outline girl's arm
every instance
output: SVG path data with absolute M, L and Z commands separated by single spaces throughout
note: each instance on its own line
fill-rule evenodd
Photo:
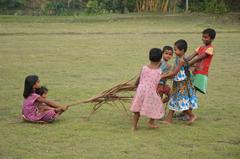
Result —
M 168 63 L 167 68 L 168 72 L 167 70 L 168 73 L 171 69 L 173 67 L 169 64 Z
M 56 108 L 61 108 L 62 110 L 66 110 L 68 106 L 67 105 L 63 105 L 59 104 L 54 101 L 44 98 L 40 96 L 40 97 L 37 98 L 37 101 L 43 103 L 45 103 L 50 106 Z
M 162 75 L 161 79 L 173 78 L 176 74 L 177 76 L 177 74 L 180 70 L 180 69 L 185 63 L 182 59 L 179 63 L 179 65 L 174 68 L 173 71 L 168 72 L 170 73 L 164 74 Z
M 205 53 L 201 55 L 198 55 L 196 58 L 189 62 L 189 66 L 191 66 L 200 61 L 208 57 L 208 55 L 209 54 Z

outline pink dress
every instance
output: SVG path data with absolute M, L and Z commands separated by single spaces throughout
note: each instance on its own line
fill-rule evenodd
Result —
M 54 120 L 56 115 L 56 111 L 55 113 L 54 109 L 48 110 L 44 112 L 40 113 L 37 107 L 40 104 L 38 103 L 40 102 L 36 101 L 39 96 L 38 94 L 34 93 L 33 93 L 23 101 L 23 105 L 22 114 L 24 115 L 27 120 L 32 121 L 41 121 L 50 122 Z
M 160 69 L 152 69 L 147 66 L 143 66 L 140 77 L 140 81 L 135 95 L 132 102 L 131 109 L 129 109 L 133 112 L 140 112 L 140 115 L 143 115 L 153 119 L 158 119 L 162 118 L 164 114 L 164 110 L 163 105 L 161 98 L 157 93 L 157 87 L 159 83 L 161 77 L 161 73 Z

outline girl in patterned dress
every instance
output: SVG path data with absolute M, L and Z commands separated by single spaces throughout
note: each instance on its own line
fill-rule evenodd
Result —
M 23 96 L 24 98 L 22 111 L 22 115 L 23 119 L 27 121 L 34 122 L 45 123 L 54 121 L 63 111 L 67 110 L 68 106 L 64 105 L 61 105 L 55 102 L 48 99 L 44 98 L 36 93 L 36 89 L 40 88 L 41 86 L 38 76 L 34 75 L 28 75 L 25 80 Z M 41 105 L 52 107 L 52 109 L 49 109 L 45 111 L 39 111 L 38 107 L 41 107 Z
M 134 97 L 132 103 L 131 108 L 130 110 L 134 113 L 133 120 L 133 130 L 137 130 L 137 125 L 141 114 L 142 115 L 146 116 L 149 118 L 148 125 L 149 128 L 158 128 L 158 127 L 155 123 L 155 119 L 159 119 L 163 117 L 164 116 L 164 112 L 163 105 L 161 98 L 157 93 L 157 88 L 159 81 L 161 77 L 161 72 L 159 68 L 161 57 L 162 59 L 162 52 L 160 49 L 154 48 L 152 49 L 151 49 L 149 54 L 150 64 L 148 65 L 143 66 L 139 77 L 136 83 L 137 87 L 136 93 Z
M 168 105 L 169 111 L 169 112 L 166 118 L 162 123 L 168 124 L 172 123 L 172 119 L 175 111 L 182 111 L 188 115 L 189 117 L 189 124 L 193 123 L 197 118 L 196 115 L 193 114 L 191 110 L 194 109 L 198 108 L 197 99 L 194 88 L 193 87 L 191 82 L 189 69 L 188 65 L 184 60 L 184 55 L 187 50 L 187 43 L 186 41 L 181 39 L 175 42 L 174 48 L 176 56 L 177 56 L 175 62 L 175 66 L 173 71 L 168 73 L 169 74 L 162 75 L 162 78 L 173 78 L 173 84 L 172 91 Z
M 170 61 L 173 56 L 173 48 L 170 46 L 164 46 L 162 52 L 162 58 L 160 68 L 163 74 L 169 72 L 171 68 L 171 66 L 168 62 Z M 158 86 L 157 91 L 160 95 L 162 99 L 163 97 L 163 95 L 167 96 L 162 100 L 163 102 L 164 103 L 165 103 L 169 101 L 170 93 L 171 88 L 170 87 L 167 83 L 167 80 L 165 79 L 161 79 Z

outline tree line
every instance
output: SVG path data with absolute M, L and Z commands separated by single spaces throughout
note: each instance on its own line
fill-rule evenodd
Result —
M 0 7 L 1 11 L 0 13 L 13 14 L 19 13 L 20 14 L 45 15 L 73 15 L 77 13 L 84 12 L 91 14 L 112 13 L 118 13 L 141 12 L 150 12 L 173 13 L 186 11 L 195 12 L 214 13 L 219 14 L 223 14 L 232 11 L 240 11 L 240 0 L 0 0 Z

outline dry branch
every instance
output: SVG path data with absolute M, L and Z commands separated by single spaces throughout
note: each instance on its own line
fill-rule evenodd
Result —
M 129 101 L 134 97 L 131 95 L 126 95 L 126 93 L 132 92 L 136 90 L 135 81 L 135 77 L 126 82 L 118 84 L 109 89 L 106 90 L 90 98 L 89 99 L 76 101 L 72 103 L 68 104 L 68 106 L 72 106 L 77 105 L 88 103 L 94 104 L 91 114 L 98 110 L 103 104 L 107 104 L 116 105 L 115 101 L 116 102 L 119 102 L 122 106 L 124 110 L 127 114 L 127 110 L 124 104 L 124 102 Z

